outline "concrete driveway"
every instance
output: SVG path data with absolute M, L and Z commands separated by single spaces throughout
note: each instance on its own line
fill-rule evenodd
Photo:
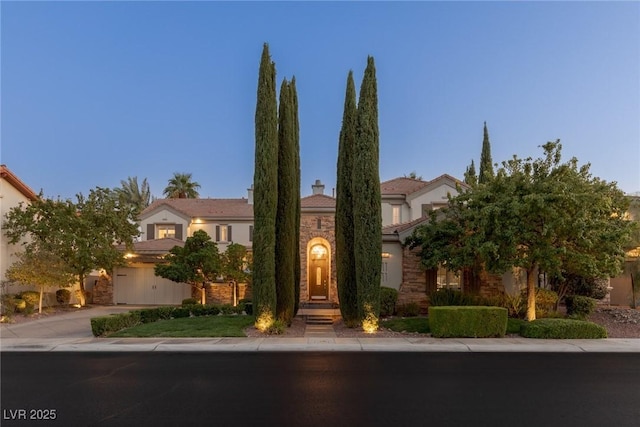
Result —
M 40 318 L 35 319 L 13 324 L 9 323 L 4 323 L 0 324 L 0 338 L 83 338 L 94 337 L 91 331 L 90 318 L 104 316 L 116 313 L 128 312 L 129 311 L 143 307 L 125 305 L 127 306 L 92 306 L 65 313 L 50 315 L 45 315 Z

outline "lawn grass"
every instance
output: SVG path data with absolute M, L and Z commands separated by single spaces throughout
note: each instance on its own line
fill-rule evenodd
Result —
M 245 337 L 243 329 L 253 324 L 255 320 L 253 316 L 246 316 L 239 315 L 235 316 L 206 316 L 166 320 L 162 320 L 150 323 L 143 324 L 130 328 L 122 330 L 110 335 L 109 337 Z
M 430 333 L 430 329 L 429 325 L 428 318 L 424 317 L 414 317 L 402 318 L 398 317 L 382 321 L 381 326 L 394 331 L 401 332 Z

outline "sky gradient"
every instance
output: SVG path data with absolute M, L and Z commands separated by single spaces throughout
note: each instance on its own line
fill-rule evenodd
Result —
M 255 104 L 259 61 L 263 43 L 268 42 L 277 73 L 277 84 L 295 75 L 298 90 L 301 145 L 302 195 L 310 194 L 313 181 L 321 178 L 329 195 L 335 186 L 338 142 L 348 70 L 353 70 L 358 93 L 368 54 L 375 57 L 379 98 L 380 172 L 382 181 L 414 172 L 428 180 L 446 173 L 461 179 L 472 158 L 478 166 L 484 125 L 487 121 L 494 163 L 513 157 L 542 157 L 542 143 L 560 138 L 565 161 L 575 155 L 581 164 L 590 163 L 592 175 L 617 183 L 627 194 L 640 191 L 640 2 L 400 2 L 0 2 L 1 134 L 0 159 L 30 187 L 50 197 L 72 198 L 95 187 L 116 187 L 129 176 L 148 179 L 153 194 L 159 197 L 173 172 L 190 172 L 201 186 L 200 197 L 243 197 L 253 181 Z

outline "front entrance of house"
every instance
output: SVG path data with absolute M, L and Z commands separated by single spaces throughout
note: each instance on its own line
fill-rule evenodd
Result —
M 323 242 L 317 242 L 310 245 L 308 268 L 307 274 L 309 287 L 309 295 L 311 300 L 327 300 L 329 296 L 330 257 L 328 245 Z

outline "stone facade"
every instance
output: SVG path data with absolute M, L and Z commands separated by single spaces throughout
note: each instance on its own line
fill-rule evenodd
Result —
M 112 278 L 104 274 L 100 275 L 93 287 L 93 294 L 92 299 L 94 304 L 109 305 L 113 304 L 114 300 L 113 290 L 114 290 Z
M 426 312 L 428 304 L 427 295 L 426 270 L 420 264 L 420 260 L 417 255 L 418 249 L 411 250 L 406 246 L 403 250 L 403 258 L 402 263 L 403 279 L 398 294 L 398 299 L 397 304 L 400 305 L 411 303 L 417 303 L 420 307 L 421 311 Z
M 233 291 L 233 286 L 228 283 L 214 283 L 206 286 L 206 304 L 233 304 L 234 300 Z M 250 286 L 245 283 L 239 283 L 237 286 L 237 293 L 236 297 L 238 301 L 242 299 L 250 299 L 251 297 Z M 198 300 L 200 299 L 200 289 L 192 289 L 192 297 Z
M 335 219 L 333 214 L 302 214 L 300 224 L 300 244 L 301 272 L 300 295 L 300 303 L 304 303 L 311 300 L 309 290 L 309 282 L 308 277 L 309 273 L 308 263 L 309 251 L 314 244 L 322 244 L 326 246 L 329 251 L 329 278 L 328 301 L 338 304 L 336 264 L 335 259 Z

